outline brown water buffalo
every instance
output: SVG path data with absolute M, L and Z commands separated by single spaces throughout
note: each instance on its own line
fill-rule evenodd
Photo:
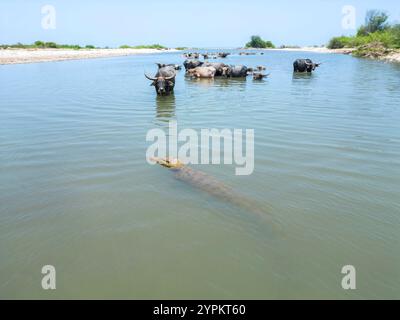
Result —
M 206 67 L 214 67 L 216 70 L 215 76 L 222 76 L 223 74 L 224 67 L 227 67 L 227 65 L 223 63 L 215 62 L 206 62 L 201 66 Z
M 214 78 L 214 77 L 216 73 L 216 69 L 213 67 L 196 67 L 196 68 L 188 70 L 188 74 L 193 77 L 198 78 Z

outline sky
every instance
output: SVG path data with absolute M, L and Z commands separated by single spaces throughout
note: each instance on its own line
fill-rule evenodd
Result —
M 353 34 L 357 31 L 350 27 L 343 28 L 342 21 L 344 17 L 342 10 L 347 4 L 355 8 L 355 23 L 356 27 L 363 23 L 366 11 L 370 9 L 378 9 L 386 11 L 390 16 L 391 21 L 400 21 L 400 0 L 305 0 L 298 1 L 288 0 L 205 0 L 196 1 L 180 0 L 71 0 L 0 0 L 0 44 L 31 43 L 37 40 L 50 41 L 59 43 L 116 47 L 124 44 L 133 45 L 158 43 L 170 47 L 182 46 L 211 48 L 216 47 L 223 48 L 244 46 L 251 35 L 259 35 L 266 40 L 270 40 L 276 45 L 319 45 L 326 44 L 332 36 Z M 42 13 L 42 7 L 50 4 L 55 9 L 54 28 L 43 27 L 42 23 L 48 12 Z

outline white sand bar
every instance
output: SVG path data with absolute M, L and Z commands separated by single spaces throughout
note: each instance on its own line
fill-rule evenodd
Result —
M 83 59 L 107 57 L 126 56 L 140 54 L 148 54 L 168 52 L 173 52 L 178 50 L 172 49 L 161 50 L 157 49 L 81 49 L 77 50 L 71 49 L 0 49 L 0 64 L 14 64 L 29 63 L 44 62 L 77 59 Z

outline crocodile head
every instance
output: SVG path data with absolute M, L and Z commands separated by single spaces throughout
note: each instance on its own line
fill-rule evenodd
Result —
M 171 169 L 179 169 L 183 167 L 185 165 L 177 159 L 173 158 L 166 158 L 152 157 L 151 160 L 164 167 Z

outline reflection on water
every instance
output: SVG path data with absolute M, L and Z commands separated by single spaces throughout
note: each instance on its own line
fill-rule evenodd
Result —
M 196 85 L 207 88 L 208 87 L 212 86 L 214 83 L 214 79 L 212 78 L 196 78 L 188 76 L 186 76 L 185 79 L 188 83 L 190 85 Z
M 313 73 L 303 72 L 293 72 L 293 80 L 301 79 L 305 79 L 310 80 L 308 79 L 313 79 Z
M 233 53 L 221 62 L 250 66 L 265 65 L 270 76 L 266 82 L 239 79 L 189 80 L 182 71 L 177 73 L 174 95 L 158 97 L 143 75 L 143 70 L 153 70 L 155 62 L 182 63 L 184 59 L 177 53 L 19 65 L 0 66 L 0 76 L 3 80 L 0 90 L 0 298 L 49 298 L 49 293 L 40 288 L 40 270 L 44 264 L 56 266 L 58 288 L 51 293 L 51 298 L 214 298 L 400 298 L 399 214 L 398 187 L 400 183 L 400 68 L 395 65 L 332 54 L 306 54 L 311 60 L 325 62 L 312 74 L 293 74 L 293 60 L 304 57 L 304 53 L 268 51 L 263 55 L 240 56 L 239 51 L 229 50 Z M 264 212 L 283 227 L 282 234 L 271 233 L 268 222 L 255 219 L 249 210 L 236 208 L 180 181 L 176 181 L 167 169 L 146 164 L 146 133 L 155 127 L 165 127 L 170 119 L 178 119 L 178 130 L 186 128 L 250 128 L 255 130 L 255 171 L 251 176 L 235 177 L 232 165 L 195 166 L 250 200 L 252 209 Z M 357 290 L 350 292 L 341 289 L 341 267 L 348 264 L 355 265 L 357 272 Z
M 165 96 L 161 96 L 157 95 L 155 99 L 156 99 L 156 116 L 157 122 L 167 122 L 174 119 L 175 117 L 175 110 L 176 106 L 175 101 L 175 96 L 172 92 L 172 94 Z
M 230 86 L 235 89 L 245 88 L 246 84 L 247 78 L 233 78 L 221 77 L 217 77 L 216 76 L 215 81 L 216 86 L 223 87 L 228 87 Z

